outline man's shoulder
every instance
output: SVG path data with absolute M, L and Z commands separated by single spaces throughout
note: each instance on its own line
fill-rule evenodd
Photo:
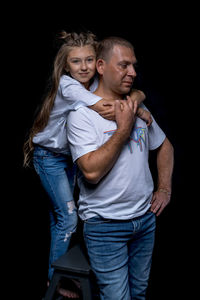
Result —
M 73 110 L 69 112 L 69 116 L 80 115 L 84 115 L 91 114 L 92 111 L 94 111 L 86 106 L 83 106 L 77 109 L 78 110 Z
M 79 122 L 80 119 L 92 119 L 95 112 L 96 115 L 96 112 L 86 106 L 82 107 L 81 107 L 76 110 L 73 110 L 69 112 L 68 117 L 68 123 L 71 122 Z

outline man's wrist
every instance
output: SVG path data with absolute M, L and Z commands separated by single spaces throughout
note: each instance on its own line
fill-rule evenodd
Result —
M 167 194 L 169 196 L 171 196 L 171 190 L 170 189 L 162 188 L 158 188 L 157 191 Z
M 122 140 L 125 141 L 130 137 L 130 130 L 122 128 L 117 128 L 116 132 L 115 133 L 119 135 Z

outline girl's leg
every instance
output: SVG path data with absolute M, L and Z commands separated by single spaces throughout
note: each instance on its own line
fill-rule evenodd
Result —
M 51 211 L 50 225 L 51 235 L 51 242 L 49 260 L 49 271 L 48 276 L 50 281 L 53 274 L 53 270 L 51 266 L 52 262 L 57 259 L 67 251 L 72 233 L 75 232 L 77 224 L 77 210 L 74 202 L 73 195 L 73 186 L 70 186 L 67 174 L 68 165 L 71 169 L 72 165 L 70 161 L 71 158 L 64 155 L 55 154 L 43 148 L 37 147 L 34 153 L 34 165 L 37 172 L 40 177 L 41 182 L 43 186 L 48 194 L 50 199 Z M 70 179 L 71 183 L 73 181 L 71 177 Z

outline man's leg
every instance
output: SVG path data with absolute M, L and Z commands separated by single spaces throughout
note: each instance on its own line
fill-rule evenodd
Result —
M 100 289 L 100 294 L 101 300 L 131 300 L 130 295 L 128 277 L 128 251 L 127 242 L 131 235 L 129 230 L 132 226 L 131 222 L 122 222 L 105 220 L 99 217 L 95 217 L 88 220 L 84 225 L 84 236 L 92 269 L 96 276 L 98 285 Z
M 145 300 L 146 291 L 147 289 L 150 271 L 155 237 L 155 226 L 156 228 L 155 215 L 152 213 L 147 213 L 143 216 L 132 220 L 134 233 L 133 238 L 129 245 L 129 278 L 131 298 L 133 300 Z

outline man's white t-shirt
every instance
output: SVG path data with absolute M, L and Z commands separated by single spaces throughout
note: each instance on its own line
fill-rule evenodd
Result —
M 125 144 L 115 164 L 105 177 L 97 184 L 91 184 L 87 182 L 80 170 L 78 174 L 78 181 L 80 192 L 78 203 L 79 209 L 79 214 L 82 220 L 84 220 L 99 215 L 104 218 L 121 220 L 125 220 L 137 217 L 144 214 L 150 207 L 150 202 L 152 198 L 152 193 L 154 188 L 153 181 L 150 171 L 148 161 L 149 151 L 157 148 L 164 142 L 165 135 L 154 119 L 151 126 L 147 127 L 146 123 L 141 119 L 137 117 L 133 130 L 129 139 Z M 68 118 L 67 134 L 72 157 L 74 162 L 82 156 L 101 147 L 111 136 L 117 128 L 115 121 L 110 121 L 102 118 L 98 113 L 86 107 L 83 107 L 76 111 L 70 111 Z

